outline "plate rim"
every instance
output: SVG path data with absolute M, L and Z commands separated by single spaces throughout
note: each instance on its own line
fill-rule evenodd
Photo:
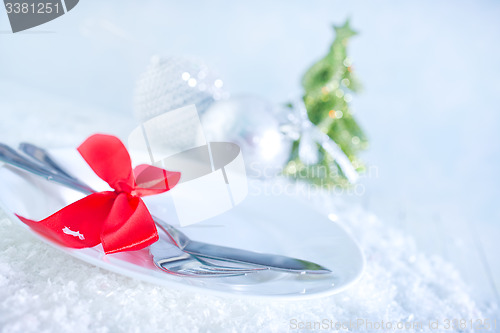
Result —
M 366 258 L 357 240 L 343 227 L 339 223 L 332 221 L 338 228 L 342 229 L 354 244 L 361 260 L 359 268 L 354 277 L 348 282 L 339 287 L 320 291 L 313 291 L 304 294 L 300 293 L 288 294 L 263 294 L 241 293 L 235 293 L 228 291 L 207 288 L 197 285 L 192 285 L 181 282 L 183 278 L 165 273 L 167 278 L 161 279 L 153 275 L 132 272 L 130 269 L 103 261 L 82 252 L 78 249 L 68 248 L 55 243 L 36 232 L 20 221 L 16 216 L 6 205 L 1 199 L 0 201 L 0 207 L 10 221 L 16 225 L 27 231 L 37 239 L 50 246 L 70 256 L 86 263 L 128 278 L 133 279 L 163 287 L 175 287 L 192 292 L 197 292 L 202 291 L 207 294 L 222 297 L 228 297 L 258 299 L 291 301 L 317 299 L 334 295 L 342 292 L 356 284 L 362 277 L 364 273 L 366 265 Z M 51 151 L 70 151 L 70 148 L 58 148 Z M 0 168 L 5 170 L 6 163 L 0 163 Z M 309 209 L 321 214 L 315 209 L 309 206 Z M 128 266 L 134 264 L 127 262 Z

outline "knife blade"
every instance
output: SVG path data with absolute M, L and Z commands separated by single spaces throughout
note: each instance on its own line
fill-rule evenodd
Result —
M 188 253 L 202 257 L 218 260 L 258 266 L 262 266 L 286 272 L 304 274 L 323 274 L 332 273 L 329 269 L 309 261 L 278 255 L 261 253 L 211 244 L 201 242 L 192 240 L 178 229 L 153 216 L 153 218 L 158 225 L 162 225 L 165 229 L 166 233 L 176 246 Z M 43 177 L 47 179 L 76 189 L 85 193 L 91 193 L 94 191 L 77 179 L 69 176 L 65 172 L 61 175 L 51 173 L 48 178 L 45 170 L 31 163 L 8 146 L 0 144 L 0 160 Z M 30 149 L 29 152 L 33 153 L 34 151 L 44 153 L 37 156 L 40 158 L 46 155 L 51 157 L 46 151 L 33 145 L 29 145 L 37 149 L 36 150 Z M 22 148 L 29 147 L 26 143 Z

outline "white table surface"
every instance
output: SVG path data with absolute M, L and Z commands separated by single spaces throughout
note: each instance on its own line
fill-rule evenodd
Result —
M 207 332 L 286 331 L 293 327 L 293 319 L 305 323 L 325 320 L 339 322 L 361 319 L 371 322 L 423 322 L 459 318 L 482 319 L 491 316 L 492 308 L 481 303 L 455 267 L 447 261 L 419 250 L 411 233 L 398 230 L 363 207 L 367 205 L 355 197 L 326 195 L 312 198 L 311 204 L 325 214 L 335 214 L 338 220 L 359 243 L 367 259 L 367 265 L 363 277 L 355 286 L 340 294 L 317 300 L 288 302 L 212 296 L 142 283 L 89 265 L 60 252 L 41 242 L 0 213 L 0 326 L 6 332 L 72 331 L 80 332 L 151 331 Z M 1 83 L 0 90 L 7 93 L 0 103 L 3 120 L 1 127 L 2 140 L 12 145 L 22 140 L 32 141 L 47 147 L 76 146 L 88 135 L 97 132 L 107 132 L 125 138 L 134 122 L 131 117 L 77 104 L 55 96 L 41 93 L 9 83 Z M 268 211 L 278 217 L 280 212 Z M 423 220 L 428 226 L 434 221 Z
M 7 20 L 0 21 L 2 51 L 0 55 L 0 135 L 3 142 L 15 144 L 22 140 L 32 140 L 51 147 L 77 145 L 90 133 L 105 132 L 125 137 L 135 125 L 131 110 L 134 83 L 153 53 L 200 55 L 220 71 L 228 90 L 234 93 L 251 92 L 279 103 L 300 93 L 299 77 L 305 68 L 324 53 L 332 37 L 330 22 L 340 23 L 348 14 L 361 35 L 352 41 L 350 52 L 357 72 L 365 86 L 364 92 L 353 99 L 358 118 L 370 137 L 371 149 L 364 157 L 373 167 L 369 178 L 363 180 L 367 193 L 360 197 L 335 198 L 344 202 L 346 226 L 357 232 L 372 264 L 361 288 L 322 302 L 292 305 L 237 302 L 182 294 L 133 282 L 58 256 L 53 250 L 14 234 L 4 239 L 0 248 L 0 282 L 3 287 L 1 322 L 11 328 L 44 326 L 50 318 L 61 318 L 80 327 L 106 328 L 104 316 L 112 316 L 112 327 L 129 321 L 114 302 L 129 304 L 130 299 L 116 293 L 155 295 L 169 315 L 156 323 L 135 304 L 135 308 L 152 326 L 162 324 L 201 330 L 234 329 L 227 321 L 251 331 L 252 324 L 263 330 L 270 327 L 281 332 L 285 321 L 300 313 L 307 319 L 329 315 L 346 318 L 362 314 L 380 319 L 381 314 L 394 319 L 404 313 L 410 318 L 430 318 L 441 310 L 451 316 L 458 314 L 498 315 L 500 268 L 497 260 L 500 213 L 498 205 L 500 177 L 496 169 L 500 159 L 499 64 L 500 5 L 495 2 L 456 3 L 452 1 L 401 3 L 393 0 L 380 3 L 318 1 L 313 4 L 259 1 L 246 4 L 223 1 L 195 6 L 173 2 L 150 1 L 142 3 L 124 2 L 119 9 L 110 3 L 95 5 L 83 1 L 69 14 L 34 31 L 16 35 L 8 34 Z M 409 271 L 396 275 L 388 268 L 385 279 L 380 265 L 401 263 L 404 257 L 439 270 L 434 273 L 453 279 L 442 281 L 420 270 L 414 281 L 424 281 L 429 293 L 411 301 L 407 298 Z M 18 241 L 24 244 L 24 252 L 32 247 L 57 260 L 37 275 L 30 276 L 12 253 Z M 91 286 L 82 295 L 75 291 L 86 273 L 110 286 L 106 297 Z M 372 239 L 354 219 L 352 210 L 360 212 L 362 221 L 379 221 L 367 228 L 380 239 Z M 60 262 L 69 263 L 75 272 L 68 281 L 57 278 Z M 80 295 L 82 311 L 72 313 L 69 309 L 74 300 L 72 292 Z M 2 219 L 1 231 L 11 234 L 15 228 Z M 53 284 L 54 278 L 71 296 L 63 296 Z M 401 254 L 393 241 L 395 237 L 404 240 Z M 52 315 L 35 314 L 45 307 Z M 95 317 L 77 317 L 76 313 Z M 62 309 L 55 300 L 63 301 Z

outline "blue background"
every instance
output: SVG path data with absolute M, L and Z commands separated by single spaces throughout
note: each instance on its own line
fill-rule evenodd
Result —
M 119 113 L 132 118 L 133 85 L 153 54 L 198 55 L 219 72 L 231 94 L 250 93 L 263 96 L 278 104 L 301 94 L 300 77 L 310 64 L 325 54 L 333 37 L 332 24 L 341 24 L 348 16 L 360 34 L 352 40 L 349 51 L 355 70 L 366 89 L 352 100 L 358 119 L 370 138 L 370 150 L 362 156 L 375 170 L 365 179 L 366 193 L 360 200 L 366 207 L 374 211 L 388 224 L 402 228 L 413 234 L 424 251 L 441 255 L 456 264 L 481 301 L 499 300 L 497 289 L 500 284 L 500 266 L 494 254 L 500 250 L 497 240 L 500 233 L 500 172 L 500 3 L 495 1 L 274 1 L 231 1 L 190 2 L 168 1 L 81 1 L 72 11 L 58 19 L 23 33 L 12 34 L 4 10 L 0 8 L 0 99 L 4 101 L 35 100 L 40 94 L 99 109 L 103 113 Z

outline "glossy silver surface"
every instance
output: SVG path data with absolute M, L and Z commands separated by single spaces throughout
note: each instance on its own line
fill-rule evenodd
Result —
M 329 269 L 314 263 L 304 260 L 277 255 L 260 253 L 194 241 L 176 228 L 161 220 L 153 216 L 155 222 L 166 234 L 171 240 L 180 250 L 195 256 L 199 259 L 206 258 L 248 265 L 247 271 L 252 271 L 264 268 L 285 272 L 301 274 L 327 274 L 332 272 Z M 13 150 L 3 145 L 0 146 L 0 159 L 8 163 L 41 176 L 49 180 L 54 181 L 73 188 L 84 193 L 92 193 L 93 191 L 86 185 L 77 179 L 69 175 L 64 170 L 65 176 L 58 170 L 62 170 L 46 151 L 31 144 L 24 143 L 19 147 L 22 151 L 38 161 L 37 165 L 31 162 Z M 47 166 L 51 171 L 48 170 L 38 164 Z M 47 172 L 51 173 L 47 177 Z M 49 165 L 46 161 L 50 161 Z M 92 192 L 88 192 L 89 188 Z
M 150 252 L 157 267 L 169 273 L 181 276 L 190 277 L 219 277 L 238 276 L 257 271 L 262 270 L 262 268 L 249 267 L 250 268 L 239 267 L 235 267 L 213 264 L 205 260 L 196 258 L 188 253 L 181 250 L 176 246 L 161 238 L 160 240 L 150 247 Z M 59 167 L 57 163 L 51 158 L 49 154 L 42 149 L 30 144 L 22 144 L 20 147 L 30 158 L 25 157 L 6 145 L 0 143 L 0 159 L 6 163 L 44 178 L 61 184 L 86 194 L 90 194 L 96 192 L 88 186 Z M 183 238 L 176 235 L 177 240 Z
M 173 244 L 165 240 L 160 238 L 160 240 L 150 246 L 150 252 L 153 257 L 153 261 L 157 267 L 167 272 L 175 275 L 197 277 L 221 277 L 238 276 L 257 271 L 267 269 L 265 268 L 257 268 L 251 269 L 236 267 L 223 266 L 212 264 L 202 259 L 192 255 L 182 250 Z

